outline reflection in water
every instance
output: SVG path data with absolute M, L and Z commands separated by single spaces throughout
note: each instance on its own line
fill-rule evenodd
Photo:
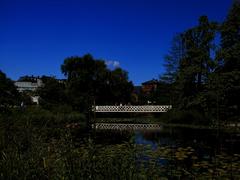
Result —
M 200 156 L 207 157 L 214 156 L 214 154 L 223 152 L 232 154 L 233 153 L 240 153 L 240 144 L 239 133 L 233 133 L 221 132 L 218 136 L 215 130 L 203 129 L 180 128 L 176 128 L 162 127 L 159 128 L 141 129 L 105 129 L 101 128 L 96 130 L 96 143 L 101 144 L 120 144 L 124 142 L 135 142 L 135 144 L 149 145 L 154 149 L 159 146 L 168 146 L 173 148 L 182 147 L 193 147 Z
M 238 132 L 233 133 L 225 132 L 216 133 L 215 130 L 204 129 L 176 128 L 162 127 L 158 129 L 105 129 L 101 128 L 94 131 L 94 141 L 99 150 L 103 149 L 104 160 L 109 158 L 110 160 L 114 157 L 119 160 L 126 158 L 121 164 L 126 161 L 128 164 L 137 165 L 137 169 L 145 172 L 150 172 L 156 175 L 156 177 L 171 177 L 190 179 L 202 178 L 203 179 L 215 179 L 219 177 L 223 177 L 226 179 L 240 179 L 240 141 Z
M 92 127 L 99 130 L 99 129 L 108 130 L 125 130 L 129 131 L 134 130 L 159 130 L 161 129 L 161 125 L 157 124 L 138 124 L 134 123 L 136 124 L 122 123 L 96 123 L 92 125 Z
M 139 131 L 136 131 L 135 134 L 134 139 L 136 144 L 145 145 L 150 145 L 153 150 L 155 150 L 158 146 L 157 142 L 150 140 L 144 138 L 144 136 L 143 132 Z

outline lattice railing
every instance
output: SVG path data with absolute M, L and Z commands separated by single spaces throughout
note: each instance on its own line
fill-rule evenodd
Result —
M 92 128 L 101 129 L 108 129 L 125 130 L 129 130 L 146 129 L 161 129 L 162 127 L 161 125 L 157 124 L 124 124 L 108 123 L 96 123 L 92 125 L 94 127 Z
M 128 105 L 124 106 L 93 106 L 93 111 L 96 112 L 166 112 L 172 108 L 172 106 L 170 105 L 147 105 L 131 106 Z

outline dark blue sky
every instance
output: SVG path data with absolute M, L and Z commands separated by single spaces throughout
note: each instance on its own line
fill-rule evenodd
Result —
M 157 77 L 164 71 L 163 62 L 163 57 L 168 52 L 172 39 L 175 34 L 183 31 L 197 24 L 199 15 L 207 15 L 210 20 L 220 21 L 224 20 L 232 2 L 231 0 L 0 0 L 0 69 L 14 80 L 23 75 L 54 75 L 59 78 L 64 78 L 60 71 L 60 67 L 65 57 L 77 55 L 81 56 L 87 53 L 91 53 L 94 57 L 107 60 L 118 61 L 121 67 L 129 72 L 129 77 L 135 84 L 139 84 L 144 81 Z

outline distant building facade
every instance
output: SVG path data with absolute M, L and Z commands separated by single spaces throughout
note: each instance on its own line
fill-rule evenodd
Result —
M 34 91 L 38 88 L 43 86 L 43 83 L 41 79 L 36 79 L 36 82 L 24 81 L 17 81 L 14 83 L 17 88 L 17 89 L 19 92 L 30 91 Z
M 43 77 L 37 76 L 23 76 L 18 79 L 20 80 L 15 81 L 14 84 L 19 92 L 25 92 L 31 97 L 31 101 L 36 104 L 40 104 L 39 103 L 40 96 L 36 94 L 34 91 L 36 91 L 39 87 L 43 87 L 45 83 L 49 80 L 53 78 L 55 79 L 55 77 L 53 76 L 41 76 Z M 56 79 L 60 84 L 64 84 L 66 83 L 66 79 Z M 34 93 L 32 93 L 33 91 Z

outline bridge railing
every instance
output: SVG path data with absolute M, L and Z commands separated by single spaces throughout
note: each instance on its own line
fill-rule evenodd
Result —
M 143 129 L 154 130 L 158 130 L 162 129 L 162 126 L 159 124 L 130 124 L 114 123 L 96 123 L 91 127 L 98 129 L 104 129 L 121 130 L 138 130 Z
M 172 108 L 172 105 L 134 105 L 136 106 L 130 105 L 125 105 L 123 106 L 93 106 L 92 109 L 95 112 L 145 112 L 145 113 L 149 112 L 153 113 L 154 112 L 166 112 Z

